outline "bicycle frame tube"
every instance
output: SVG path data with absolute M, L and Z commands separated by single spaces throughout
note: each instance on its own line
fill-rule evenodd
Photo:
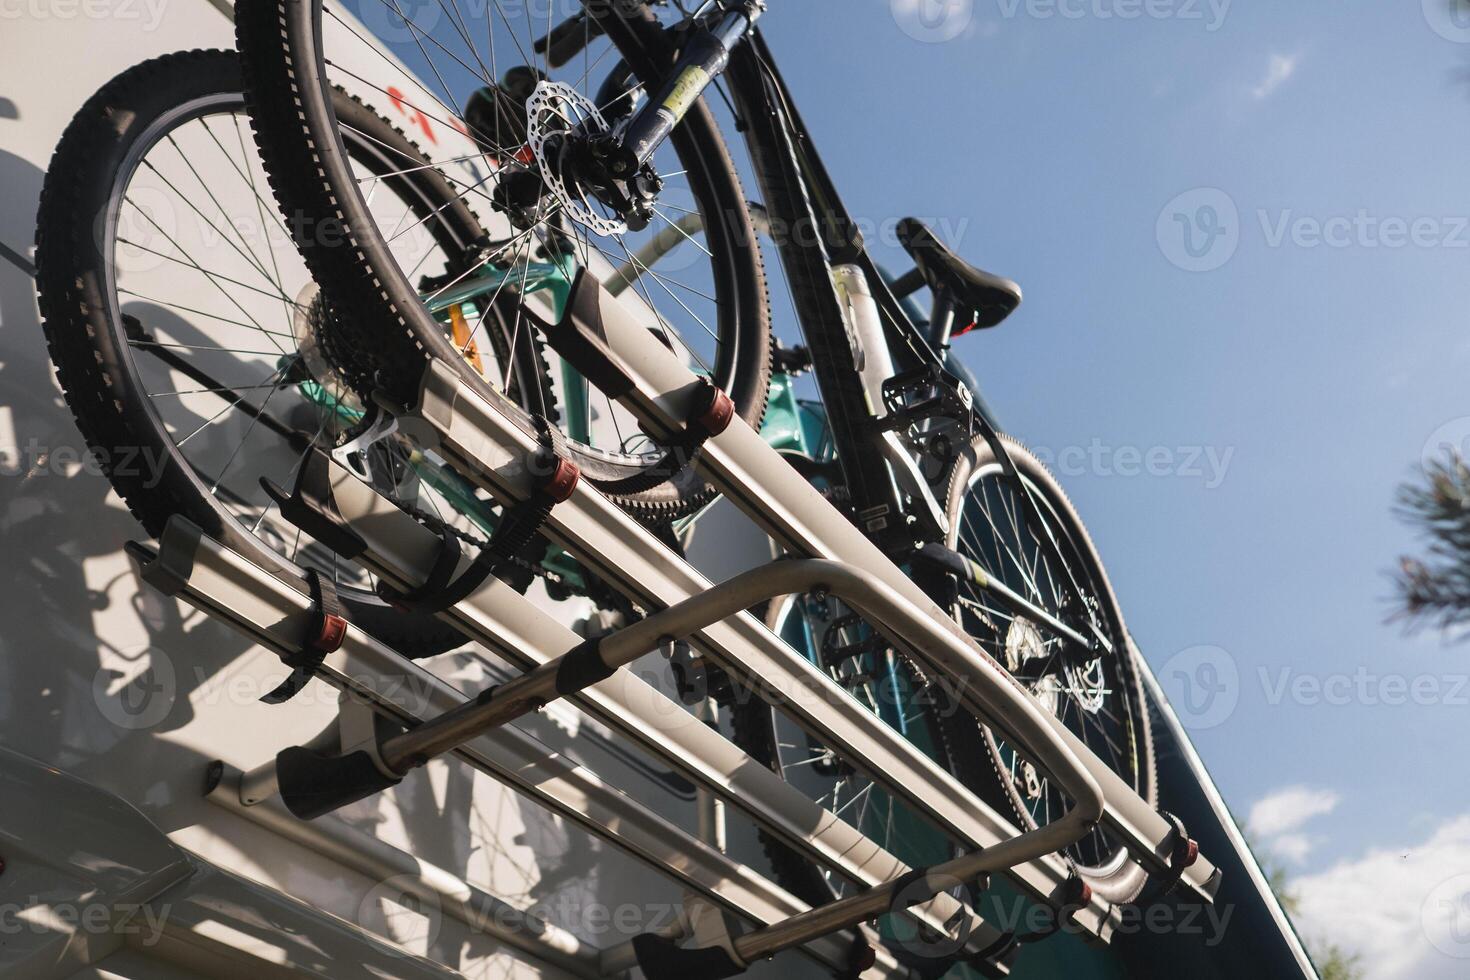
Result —
M 831 277 L 836 265 L 855 265 L 862 271 L 882 315 L 891 354 L 918 366 L 944 367 L 944 362 L 903 308 L 867 251 L 860 232 L 821 161 L 759 29 L 733 53 L 729 70 L 738 110 L 745 121 L 757 177 L 775 228 L 784 228 L 788 233 L 774 236 L 797 301 L 798 316 L 813 357 L 813 369 L 828 416 L 837 457 L 847 477 L 859 524 L 888 555 L 899 555 L 914 545 L 926 520 L 909 527 L 907 509 L 896 491 L 893 473 L 883 453 L 872 450 L 881 433 L 868 406 L 859 365 L 847 331 L 840 297 Z M 984 415 L 971 409 L 970 432 L 983 435 L 1018 492 L 1027 524 L 1041 528 L 1040 512 L 993 425 Z M 1067 567 L 1049 534 L 1037 535 L 1048 558 L 1058 567 Z M 945 317 L 947 300 L 938 297 L 935 314 Z M 1082 591 L 1075 581 L 1066 583 L 1079 599 Z M 789 234 L 791 229 L 810 229 L 814 235 Z

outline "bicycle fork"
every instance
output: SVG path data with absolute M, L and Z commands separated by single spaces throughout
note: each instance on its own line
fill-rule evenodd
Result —
M 627 121 L 613 146 L 604 150 L 608 171 L 614 178 L 627 179 L 648 163 L 708 87 L 728 66 L 731 52 L 747 35 L 766 8 L 766 0 L 744 0 L 732 6 L 716 24 L 693 35 L 685 45 L 676 66 L 656 96 L 650 99 Z M 598 20 L 618 16 L 606 2 L 591 5 Z

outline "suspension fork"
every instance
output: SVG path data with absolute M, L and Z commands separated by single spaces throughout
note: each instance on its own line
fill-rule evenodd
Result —
M 766 0 L 741 0 L 730 5 L 722 17 L 711 26 L 695 31 L 685 43 L 675 67 L 655 96 L 644 103 L 625 124 L 614 145 L 603 149 L 608 172 L 617 179 L 629 179 L 648 163 L 708 87 L 728 66 L 732 52 L 749 34 L 754 24 L 766 8 Z M 606 30 L 608 19 L 620 17 L 617 0 L 587 0 L 587 9 Z

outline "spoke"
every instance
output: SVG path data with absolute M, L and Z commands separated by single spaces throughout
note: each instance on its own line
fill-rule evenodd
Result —
M 488 85 L 494 85 L 497 79 L 479 56 L 478 50 L 469 36 L 462 13 L 456 0 L 450 0 L 454 13 L 451 17 L 451 24 L 464 41 L 476 63 L 480 66 L 481 71 L 479 75 L 480 79 Z M 437 0 L 439 6 L 448 16 L 449 12 L 444 6 L 443 0 Z
M 667 216 L 655 205 L 650 205 L 657 216 L 661 218 L 672 227 L 676 229 L 685 239 L 692 243 L 709 257 L 714 258 L 711 252 L 686 232 L 674 221 Z
M 324 55 L 323 63 L 386 96 L 390 99 L 412 109 L 428 119 L 439 123 L 449 129 L 459 131 L 459 126 L 431 113 L 409 101 L 401 95 L 396 96 L 385 89 Z M 458 120 L 466 135 L 474 134 L 469 138 L 484 137 L 486 142 L 498 150 L 503 149 L 486 134 L 461 119 L 458 111 L 445 104 L 432 90 L 420 83 L 415 86 L 427 95 L 444 110 L 449 117 Z M 396 71 L 401 74 L 402 68 L 365 39 L 363 43 Z M 361 39 L 361 35 L 345 22 L 336 18 L 352 33 Z
M 643 266 L 629 250 L 622 236 L 616 236 L 619 243 L 628 259 L 650 274 L 665 292 L 687 313 L 694 319 L 715 342 L 718 350 L 720 339 L 714 331 L 664 284 L 662 277 Z M 685 343 L 686 349 L 698 359 L 698 355 Z M 701 359 L 700 364 L 707 371 L 711 370 Z M 659 320 L 668 321 L 660 315 Z M 650 308 L 653 308 L 650 298 Z
M 393 239 L 387 239 L 385 243 L 391 245 L 393 241 L 405 234 L 425 224 L 429 221 L 439 216 L 443 211 L 464 199 L 468 192 L 476 189 L 493 178 L 493 172 L 466 189 L 465 193 L 458 194 L 452 199 L 437 207 L 394 235 Z
M 474 69 L 461 60 L 430 35 L 424 33 L 403 13 L 396 0 L 379 0 L 379 2 L 392 7 L 408 29 L 425 61 L 440 84 L 446 98 L 453 100 L 453 92 L 443 78 L 434 59 L 430 57 L 420 41 L 421 37 L 428 40 L 474 75 Z M 459 116 L 458 112 L 450 108 L 447 103 L 440 103 L 451 116 Z
M 265 296 L 273 300 L 284 299 L 284 293 L 271 293 L 222 274 L 204 269 L 190 258 L 183 259 L 158 251 L 140 243 L 121 237 L 117 237 L 116 241 L 180 265 L 195 269 L 213 281 L 223 281 Z M 257 323 L 253 325 L 265 332 Z M 170 239 L 176 248 L 180 247 Z M 299 305 L 288 299 L 293 305 Z M 241 309 L 249 316 L 248 312 Z M 185 252 L 186 258 L 189 253 Z
M 252 329 L 271 336 L 276 336 L 295 341 L 295 335 L 266 330 L 257 324 L 235 320 L 190 307 L 150 297 L 119 285 L 117 291 L 143 302 L 182 312 L 189 313 L 247 329 Z M 286 353 L 279 347 L 275 353 Z
M 381 181 L 426 170 L 435 169 L 443 165 L 462 162 L 480 157 L 482 153 L 477 152 L 438 161 L 432 161 L 404 169 L 380 174 L 373 173 L 368 177 L 355 179 L 358 184 L 368 181 Z M 367 135 L 352 127 L 344 124 L 342 128 L 370 139 Z M 383 146 L 381 141 L 373 140 Z
M 713 375 L 713 370 L 689 344 L 683 336 L 653 303 L 651 295 L 641 281 L 643 277 L 639 274 L 634 276 L 632 280 L 623 280 L 633 286 L 635 293 L 645 304 L 647 308 L 657 320 L 661 328 L 667 332 L 672 342 L 676 341 L 704 371 Z M 630 251 L 622 236 L 614 237 L 633 269 L 647 269 Z M 664 291 L 669 292 L 673 299 L 694 317 L 715 340 L 718 347 L 719 339 L 707 325 L 664 286 Z M 595 244 L 591 245 L 609 264 L 618 265 L 616 258 Z
M 997 493 L 1003 511 L 1009 520 L 1018 554 L 1024 560 L 1026 552 L 1026 540 L 1020 529 L 1023 522 L 1018 522 L 1009 487 L 1003 483 L 997 485 Z M 1028 577 L 1028 582 L 1033 594 L 1032 598 L 1039 602 L 1043 599 L 1037 580 L 1037 572 L 1033 565 L 1028 563 L 1023 566 L 1023 571 Z
M 271 214 L 277 224 L 288 240 L 292 237 L 273 205 L 267 206 L 259 192 L 253 177 L 247 175 L 248 167 L 243 171 L 209 126 L 207 117 L 200 117 L 201 124 L 226 160 L 251 190 L 255 197 L 258 207 Z M 244 154 L 243 139 L 236 121 L 236 137 L 241 142 L 242 154 Z M 235 114 L 231 112 L 231 118 L 235 118 Z
M 431 302 L 446 290 L 462 281 L 475 272 L 482 268 L 507 249 L 531 235 L 535 229 L 533 228 L 519 234 L 501 245 L 453 280 L 443 285 L 429 295 L 422 298 L 423 303 L 427 304 Z
M 149 398 L 207 393 L 235 392 L 257 390 L 278 387 L 272 383 L 254 385 L 210 387 L 195 389 L 155 392 L 146 394 Z
M 196 345 L 177 343 L 167 343 L 156 341 L 146 341 L 130 339 L 127 342 L 129 347 L 182 349 L 271 357 L 277 356 L 280 351 L 259 351 L 204 345 Z
M 285 290 L 275 249 L 270 245 L 269 235 L 265 230 L 267 226 L 266 209 L 256 184 L 250 163 L 252 159 L 245 149 L 244 139 L 238 116 L 232 112 L 231 118 L 241 152 L 241 161 L 256 205 L 258 217 L 261 223 L 262 234 L 266 236 L 265 244 L 275 275 L 275 284 L 284 296 Z M 292 327 L 293 315 L 289 304 L 283 302 L 282 311 L 288 330 Z M 280 220 L 275 211 L 270 211 L 279 226 Z M 292 241 L 291 236 L 287 232 L 286 241 Z M 210 130 L 211 139 L 215 138 Z
M 145 157 L 141 163 L 172 191 L 212 230 L 256 271 L 278 288 L 280 283 L 273 281 L 263 265 L 235 226 L 233 221 L 194 169 L 174 140 L 173 133 L 168 133 L 165 138 L 170 143 L 225 219 L 228 225 L 248 251 L 242 249 L 233 238 L 217 226 L 204 212 L 149 160 Z
M 134 208 L 188 260 L 184 263 L 178 259 L 153 250 L 144 248 L 144 250 L 174 262 L 190 266 L 200 273 L 245 316 L 257 330 L 270 335 L 240 303 L 235 297 L 226 290 L 212 274 L 205 270 L 149 216 L 134 204 Z M 279 348 L 282 354 L 286 353 L 285 348 Z M 273 346 L 281 347 L 272 340 Z M 126 241 L 119 237 L 116 241 Z

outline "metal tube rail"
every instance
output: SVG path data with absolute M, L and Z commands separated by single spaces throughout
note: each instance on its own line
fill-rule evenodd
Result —
M 1018 835 L 1021 831 L 859 703 L 747 613 L 701 630 L 690 642 L 740 682 L 780 708 L 808 732 L 967 849 L 988 848 Z M 417 410 L 392 407 L 402 431 L 441 453 L 463 476 L 504 503 L 527 497 L 534 485 L 525 461 L 537 448 L 537 442 L 494 398 L 468 386 L 453 366 L 436 360 L 427 366 Z M 662 608 L 711 589 L 712 583 L 672 552 L 646 528 L 583 482 L 572 497 L 552 510 L 545 532 L 609 585 L 648 608 Z M 1071 895 L 1071 871 L 1057 855 L 1050 855 L 1011 869 L 1010 876 L 1027 894 L 1058 907 Z M 1106 941 L 1117 921 L 1118 912 L 1096 895 L 1072 919 L 1074 925 Z
M 934 643 L 958 642 L 871 575 L 828 560 L 781 561 L 744 573 L 714 588 L 577 649 L 381 745 L 380 756 L 389 767 L 403 772 L 473 737 L 595 683 L 673 638 L 677 639 L 774 596 L 823 589 L 914 642 L 921 636 Z M 981 685 L 984 699 L 994 705 L 987 718 L 1026 743 L 1037 760 L 1057 779 L 1073 802 L 1065 814 L 1021 836 L 925 870 L 910 879 L 898 878 L 843 900 L 820 906 L 735 939 L 734 955 L 740 966 L 829 933 L 856 926 L 892 910 L 896 900 L 925 901 L 949 886 L 1060 850 L 1088 833 L 1103 813 L 1104 798 L 1095 780 L 1045 720 L 1043 709 L 995 665 Z
M 833 507 L 750 427 L 736 419 L 727 429 L 704 442 L 695 461 L 698 471 L 716 485 L 732 502 L 790 552 L 806 557 L 833 559 L 873 571 L 887 584 L 962 641 L 961 649 L 947 646 L 914 651 L 969 692 L 965 682 L 989 656 L 871 541 Z M 703 384 L 676 356 L 655 339 L 619 301 L 607 294 L 594 277 L 584 273 L 578 278 L 560 324 L 541 324 L 554 348 L 578 368 L 604 377 L 622 375 L 620 401 L 655 438 L 679 436 L 694 416 Z M 1168 876 L 1177 830 L 1058 719 L 1050 717 L 1051 726 L 1085 763 L 1108 799 L 1103 821 L 1150 872 Z M 1208 901 L 1217 885 L 1215 866 L 1201 856 L 1180 878 L 1180 884 Z
M 889 588 L 874 574 L 832 561 L 811 559 L 776 562 L 750 571 L 565 654 L 382 744 L 379 752 L 384 763 L 401 774 L 479 734 L 581 690 L 670 641 L 683 638 L 773 597 L 819 590 L 831 593 L 911 647 L 931 650 L 948 645 L 960 657 L 965 649 L 958 639 Z M 1103 799 L 1099 786 L 1047 720 L 1051 716 L 997 663 L 982 660 L 970 680 L 973 696 L 985 707 L 980 716 L 1028 747 L 1029 753 L 1061 783 L 1087 830 L 1102 815 Z
M 662 872 L 720 906 L 759 924 L 775 924 L 807 907 L 767 879 L 719 853 L 679 827 L 658 816 L 551 747 L 513 726 L 494 730 L 455 750 L 456 757 Z M 283 657 L 293 655 L 311 620 L 311 601 L 304 582 L 289 583 L 207 537 L 192 523 L 177 517 L 171 520 L 156 550 L 134 542 L 127 546 L 142 579 L 165 594 L 180 598 Z M 466 694 L 349 624 L 341 648 L 326 657 L 316 674 L 334 686 L 371 702 L 386 715 L 408 723 L 426 720 L 465 701 Z M 802 951 L 830 969 L 847 970 L 852 950 L 851 940 L 834 934 L 805 944 Z
M 913 869 L 713 730 L 631 672 L 624 671 L 573 696 L 579 707 L 725 802 L 739 808 L 797 852 L 867 889 L 907 874 Z M 441 539 L 328 457 L 322 457 L 330 499 L 309 506 L 313 518 L 305 520 L 293 505 L 286 514 L 301 520 L 306 533 L 352 534 L 356 560 L 394 588 L 415 589 L 426 580 L 442 546 Z M 444 614 L 469 636 L 512 663 L 529 670 L 575 648 L 582 639 L 510 587 L 493 578 Z M 958 922 L 972 953 L 997 947 L 1003 933 L 947 894 L 939 894 L 925 908 L 911 907 L 909 913 L 937 932 Z M 269 768 L 269 793 L 275 792 L 273 762 Z M 260 792 L 247 777 L 241 791 Z M 460 571 L 473 560 L 463 556 Z
M 601 952 L 560 927 L 515 908 L 445 870 L 425 862 L 370 835 L 338 822 L 305 822 L 294 817 L 278 803 L 245 804 L 242 783 L 245 773 L 224 763 L 218 763 L 205 799 L 313 852 L 379 881 L 392 880 L 396 887 L 423 900 L 462 923 L 584 980 L 598 980 L 606 976 Z

